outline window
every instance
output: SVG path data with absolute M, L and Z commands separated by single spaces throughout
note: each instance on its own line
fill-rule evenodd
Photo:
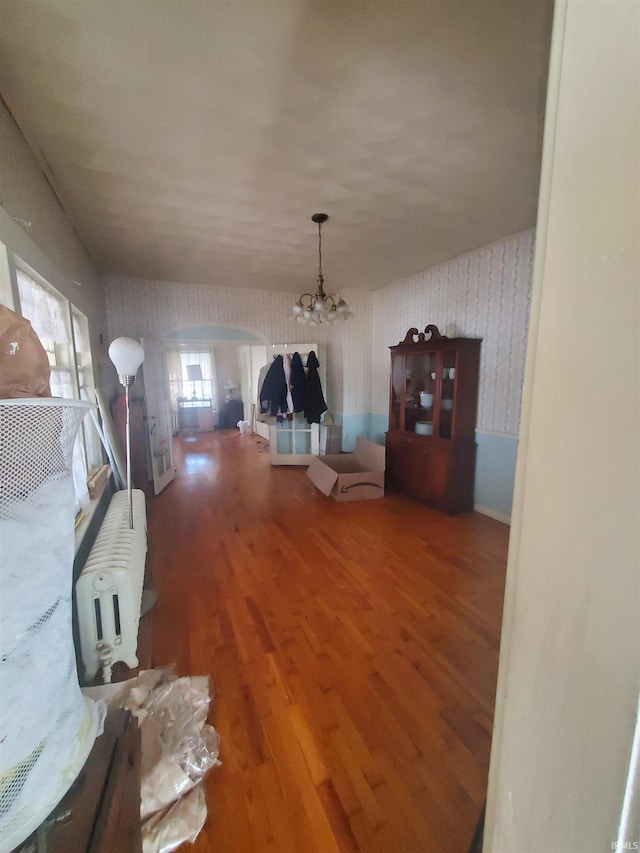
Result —
M 94 402 L 95 392 L 88 323 L 88 319 L 52 287 L 16 266 L 19 303 L 18 312 L 30 322 L 48 355 L 50 370 L 50 384 L 52 396 L 70 399 L 82 399 Z M 77 500 L 83 503 L 88 501 L 86 482 L 87 470 L 103 462 L 101 443 L 92 419 L 88 415 L 83 421 L 75 447 L 73 465 Z
M 77 383 L 74 376 L 75 368 L 71 342 L 69 308 L 69 303 L 59 294 L 52 289 L 44 286 L 18 268 L 16 272 L 20 302 L 20 313 L 29 320 L 48 355 L 51 372 L 50 381 L 52 396 L 70 399 L 78 398 Z
M 184 398 L 211 399 L 215 401 L 217 399 L 214 375 L 215 369 L 213 354 L 207 351 L 195 352 L 183 352 L 175 350 L 167 352 L 167 358 L 171 406 L 174 411 L 178 409 L 178 400 Z M 197 365 L 201 368 L 202 380 L 190 380 L 188 367 L 192 365 Z
M 87 317 L 71 305 L 76 371 L 80 399 L 95 402 L 95 387 L 88 322 Z M 102 447 L 100 438 L 90 415 L 83 420 L 82 427 L 86 455 L 90 468 L 102 463 Z

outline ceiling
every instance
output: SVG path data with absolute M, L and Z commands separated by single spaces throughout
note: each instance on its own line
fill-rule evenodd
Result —
M 532 226 L 535 222 L 552 0 L 125 0 L 2 0 L 0 7 L 0 91 L 101 274 L 297 292 L 313 288 L 317 269 L 317 228 L 309 217 L 320 210 L 331 217 L 323 229 L 323 268 L 328 292 L 350 287 L 373 289 Z

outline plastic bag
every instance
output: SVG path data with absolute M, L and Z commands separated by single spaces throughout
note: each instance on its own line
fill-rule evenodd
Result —
M 237 426 L 240 430 L 240 434 L 243 435 L 249 434 L 250 430 L 250 425 L 249 421 L 245 420 L 238 421 Z
M 50 381 L 50 368 L 47 354 L 29 321 L 0 304 L 0 398 L 24 398 L 51 397 Z
M 197 786 L 188 794 L 177 801 L 166 811 L 156 813 L 145 822 L 142 827 L 142 841 L 143 853 L 169 853 L 185 842 L 194 843 L 206 820 L 207 814 L 206 802 L 204 792 L 201 786 Z
M 142 672 L 124 704 L 137 718 L 141 728 L 142 750 L 141 773 L 141 817 L 145 818 L 156 812 L 164 809 L 199 783 L 210 768 L 219 765 L 219 739 L 214 727 L 205 724 L 210 704 L 208 678 L 203 676 L 176 678 L 173 669 L 167 669 Z
M 106 701 L 110 707 L 124 707 L 136 717 L 141 730 L 141 814 L 144 853 L 168 853 L 187 841 L 194 841 L 206 819 L 206 802 L 200 782 L 210 768 L 219 765 L 219 737 L 214 728 L 206 723 L 211 699 L 207 676 L 177 677 L 174 666 L 143 671 L 135 678 L 123 683 L 84 689 L 85 695 Z

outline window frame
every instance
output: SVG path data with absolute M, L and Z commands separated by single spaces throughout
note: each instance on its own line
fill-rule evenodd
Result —
M 52 368 L 67 371 L 70 375 L 70 384 L 73 396 L 67 399 L 81 400 L 81 376 L 88 371 L 91 377 L 90 388 L 95 391 L 95 372 L 93 350 L 91 343 L 89 318 L 78 306 L 29 264 L 7 248 L 4 244 L 0 243 L 0 251 L 6 252 L 5 258 L 0 258 L 0 267 L 4 267 L 1 295 L 4 303 L 8 303 L 7 279 L 10 284 L 13 305 L 7 305 L 18 314 L 24 317 L 18 279 L 19 272 L 32 280 L 60 302 L 63 319 L 68 339 L 66 343 L 53 342 L 54 348 L 47 349 L 43 342 Z M 85 417 L 78 434 L 80 450 L 86 475 L 94 467 L 101 465 L 105 460 L 103 448 L 95 425 Z M 87 364 L 80 365 L 74 323 L 74 314 L 84 323 L 88 339 Z M 96 434 L 89 436 L 90 429 Z M 51 364 L 52 355 L 55 363 Z M 89 402 L 94 402 L 89 395 Z
M 215 356 L 213 351 L 206 347 L 189 347 L 188 349 L 176 347 L 170 347 L 166 353 L 168 368 L 168 383 L 169 399 L 172 411 L 177 411 L 179 402 L 193 400 L 193 390 L 197 388 L 195 400 L 210 400 L 212 408 L 217 409 L 217 397 L 218 393 Z M 205 371 L 209 377 L 202 380 L 189 380 L 186 375 L 186 369 L 187 363 L 197 363 L 187 361 L 193 357 L 198 360 L 202 357 L 208 361 L 208 367 Z M 180 377 L 176 377 L 175 369 L 179 361 L 180 367 Z

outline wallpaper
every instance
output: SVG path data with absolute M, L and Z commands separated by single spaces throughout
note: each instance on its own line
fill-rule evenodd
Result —
M 355 315 L 345 323 L 338 321 L 330 327 L 303 327 L 290 319 L 292 294 L 108 277 L 105 281 L 108 328 L 111 337 L 122 335 L 162 338 L 172 328 L 203 324 L 238 326 L 257 333 L 268 342 L 285 343 L 317 342 L 326 345 L 327 371 L 327 401 L 332 411 L 348 414 L 387 413 L 389 347 L 403 339 L 408 328 L 435 323 L 443 333 L 448 325 L 454 323 L 459 335 L 483 338 L 482 348 L 478 429 L 515 436 L 518 431 L 533 261 L 534 233 L 530 230 L 370 293 L 352 290 L 343 291 Z
M 478 422 L 478 430 L 514 435 L 518 434 L 534 254 L 534 233 L 532 229 L 412 276 L 374 292 L 373 303 L 371 358 L 372 368 L 372 412 L 387 414 L 388 400 L 389 346 L 399 343 L 412 325 L 422 330 L 429 323 L 435 324 L 443 334 L 449 324 L 455 324 L 459 336 L 482 338 Z
M 337 322 L 330 326 L 309 327 L 298 324 L 291 317 L 294 294 L 133 279 L 120 277 L 105 277 L 105 292 L 108 328 L 111 338 L 121 335 L 162 339 L 172 328 L 202 325 L 223 325 L 239 327 L 258 334 L 268 343 L 317 343 L 326 345 L 326 398 L 331 411 L 344 411 L 343 389 L 344 354 L 352 349 L 359 353 L 368 352 L 370 314 L 358 310 L 357 321 Z M 358 403 L 365 398 L 367 407 L 370 399 L 369 359 L 359 354 L 356 372 L 363 390 L 355 396 Z M 344 290 L 344 296 L 349 302 L 358 294 Z M 358 340 L 357 346 L 352 340 L 354 333 Z
M 343 359 L 343 407 L 341 411 L 345 414 L 362 414 L 371 412 L 371 383 L 372 369 L 370 353 L 372 314 L 372 293 L 344 289 L 343 293 L 349 304 L 354 316 L 345 322 L 340 322 L 337 330 L 342 331 Z
M 314 328 L 303 326 L 289 319 L 295 297 L 291 294 L 251 290 L 114 277 L 105 277 L 107 314 L 110 334 L 148 337 L 160 339 L 172 328 L 207 324 L 241 327 L 259 334 L 268 343 L 309 341 L 309 334 L 327 341 L 325 327 Z

